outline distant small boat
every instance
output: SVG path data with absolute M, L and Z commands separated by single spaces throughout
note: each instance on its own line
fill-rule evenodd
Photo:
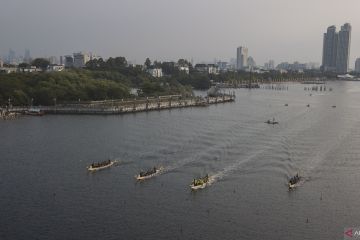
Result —
M 279 124 L 279 122 L 277 121 L 275 121 L 274 117 L 273 120 L 268 120 L 264 123 L 270 124 L 274 124 L 272 125 Z
M 89 166 L 86 168 L 90 171 L 95 171 L 111 167 L 115 162 L 116 161 L 111 161 L 109 158 L 109 160 L 101 162 L 95 163 L 93 163 Z
M 310 104 L 307 104 L 307 107 L 310 107 Z
M 336 105 L 333 105 L 332 108 L 336 108 Z
M 197 179 L 196 180 L 195 178 L 190 186 L 191 189 L 194 190 L 202 189 L 206 187 L 209 183 L 209 178 L 208 173 L 205 177 Z
M 147 170 L 149 171 L 142 171 L 136 176 L 134 177 L 138 180 L 145 180 L 153 177 L 157 175 L 162 171 L 163 171 L 164 168 L 162 167 L 156 168 L 158 167 L 152 167 L 154 168 Z
M 43 116 L 45 113 L 39 109 L 30 108 L 29 110 L 25 111 L 26 116 L 27 115 L 36 116 Z
M 288 106 L 287 102 L 284 106 Z

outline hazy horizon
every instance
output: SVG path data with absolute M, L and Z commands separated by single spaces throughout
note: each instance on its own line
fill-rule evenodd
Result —
M 17 55 L 23 55 L 26 48 L 30 49 L 32 57 L 66 55 L 78 51 L 89 51 L 104 57 L 115 56 L 124 56 L 130 61 L 142 64 L 147 56 L 153 60 L 176 60 L 180 58 L 192 59 L 196 62 L 219 60 L 228 60 L 235 57 L 237 46 L 248 46 L 250 56 L 260 65 L 272 58 L 277 64 L 285 61 L 316 62 L 321 64 L 323 35 L 329 25 L 336 25 L 338 30 L 344 23 L 349 22 L 352 26 L 350 68 L 354 67 L 355 58 L 360 57 L 360 19 L 358 12 L 360 2 L 356 0 L 335 1 L 331 0 L 319 0 L 315 1 L 305 0 L 297 2 L 285 0 L 233 0 L 217 1 L 213 0 L 181 1 L 151 0 L 124 0 L 120 2 L 115 0 L 106 0 L 102 2 L 90 0 L 65 1 L 39 0 L 3 0 L 0 12 L 0 27 L 2 34 L 0 49 L 0 56 L 7 55 L 10 48 L 16 51 Z

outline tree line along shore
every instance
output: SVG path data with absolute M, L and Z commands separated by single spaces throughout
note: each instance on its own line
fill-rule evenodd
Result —
M 198 71 L 187 61 L 179 58 L 178 62 L 161 62 L 146 60 L 144 65 L 130 65 L 124 57 L 118 57 L 114 58 L 110 58 L 106 61 L 99 59 L 89 61 L 83 69 L 66 69 L 60 72 L 46 72 L 46 68 L 49 63 L 43 59 L 35 59 L 32 64 L 44 70 L 42 72 L 28 73 L 19 72 L 7 74 L 3 73 L 0 74 L 0 106 L 7 105 L 10 99 L 12 105 L 18 106 L 31 105 L 41 105 L 45 106 L 52 105 L 56 102 L 87 101 L 93 101 L 111 99 L 121 99 L 135 97 L 130 89 L 137 89 L 136 96 L 145 97 L 151 97 L 165 95 L 182 95 L 186 97 L 193 95 L 193 89 L 208 89 L 212 82 L 218 82 L 245 81 L 250 79 L 257 80 L 286 79 L 301 77 L 323 77 L 321 73 L 314 71 L 302 73 L 290 72 L 283 74 L 276 71 L 271 71 L 263 73 L 253 73 L 237 71 L 220 72 L 216 74 L 203 73 Z M 154 77 L 148 73 L 147 68 L 161 68 L 164 74 L 162 77 Z M 190 72 L 184 72 L 179 69 L 179 65 L 187 66 Z M 25 64 L 20 64 L 19 67 L 26 67 Z

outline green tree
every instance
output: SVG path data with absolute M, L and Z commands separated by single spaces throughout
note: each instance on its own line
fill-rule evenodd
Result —
M 30 64 L 26 63 L 22 62 L 24 63 L 21 63 L 17 66 L 20 68 L 24 69 L 30 67 Z
M 49 60 L 42 58 L 37 58 L 32 61 L 32 65 L 42 69 L 42 70 L 46 70 L 50 63 Z
M 146 58 L 146 60 L 144 64 L 145 64 L 146 68 L 150 68 L 151 66 L 151 60 L 148 58 Z

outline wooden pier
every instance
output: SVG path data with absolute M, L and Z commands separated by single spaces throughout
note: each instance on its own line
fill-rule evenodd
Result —
M 98 101 L 78 102 L 64 103 L 51 106 L 40 106 L 36 108 L 47 114 L 91 114 L 108 115 L 132 113 L 153 111 L 177 108 L 196 107 L 206 107 L 213 104 L 226 103 L 235 101 L 235 94 L 230 95 L 224 95 L 216 97 L 200 97 L 184 98 L 179 95 L 164 96 L 153 98 L 110 100 Z M 30 108 L 28 107 L 12 107 L 11 112 L 24 112 Z

